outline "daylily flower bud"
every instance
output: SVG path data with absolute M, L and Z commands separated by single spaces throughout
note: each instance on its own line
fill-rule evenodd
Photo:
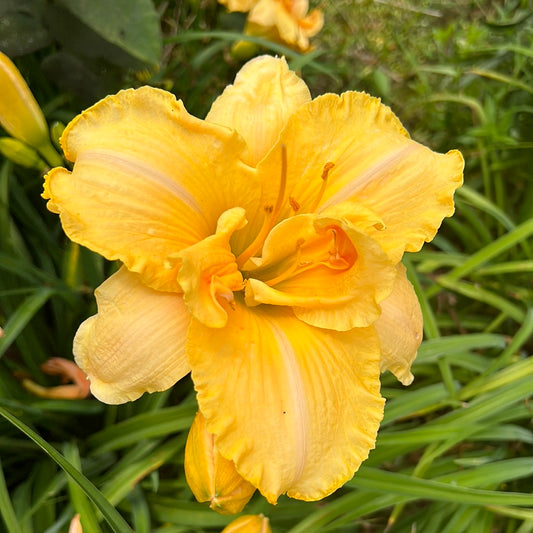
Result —
M 254 493 L 256 488 L 238 474 L 232 461 L 226 459 L 220 455 L 214 442 L 214 436 L 207 431 L 205 420 L 202 414 L 198 412 L 190 430 L 185 449 L 185 473 L 188 484 L 196 498 L 200 502 L 210 501 L 210 508 L 222 514 L 234 514 L 241 511 Z
M 57 149 L 61 150 L 60 141 L 61 136 L 65 128 L 65 124 L 59 121 L 54 121 L 50 127 L 50 134 L 52 141 L 54 145 Z
M 34 168 L 42 172 L 45 171 L 48 166 L 40 157 L 36 151 L 28 145 L 17 139 L 10 137 L 0 137 L 0 153 L 4 156 L 12 161 L 16 164 L 28 168 Z
M 67 399 L 82 399 L 87 397 L 91 393 L 89 389 L 90 385 L 86 375 L 75 363 L 66 359 L 58 358 L 51 358 L 41 365 L 42 371 L 49 375 L 57 375 L 61 377 L 64 382 L 72 382 L 71 384 L 52 387 L 44 387 L 28 379 L 22 381 L 23 386 L 30 392 L 42 398 Z
M 83 533 L 83 530 L 81 524 L 80 515 L 76 514 L 72 520 L 70 524 L 68 533 Z
M 271 533 L 271 530 L 268 519 L 262 515 L 245 515 L 236 519 L 223 529 L 222 533 Z
M 43 113 L 25 81 L 17 68 L 6 55 L 0 52 L 0 86 L 3 90 L 0 94 L 0 124 L 5 131 L 15 138 L 29 145 L 39 151 L 47 160 L 50 164 L 57 165 L 62 163 L 61 159 L 51 145 L 46 122 Z

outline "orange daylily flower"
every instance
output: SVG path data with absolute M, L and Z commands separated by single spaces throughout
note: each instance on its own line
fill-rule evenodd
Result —
M 73 172 L 57 167 L 46 176 L 44 196 L 51 211 L 58 213 L 67 236 L 112 260 L 120 260 L 124 265 L 96 290 L 98 314 L 85 320 L 74 339 L 75 361 L 89 375 L 92 393 L 102 401 L 114 404 L 134 400 L 146 392 L 165 390 L 191 371 L 199 406 L 219 455 L 233 463 L 238 474 L 274 503 L 281 494 L 304 500 L 322 499 L 351 478 L 374 445 L 385 402 L 379 392 L 380 371 L 390 370 L 406 385 L 413 379 L 409 369 L 422 338 L 421 317 L 414 292 L 400 263 L 404 251 L 416 251 L 433 238 L 444 217 L 453 215 L 453 193 L 462 183 L 463 158 L 457 150 L 440 155 L 410 139 L 396 116 L 376 99 L 362 93 L 328 94 L 312 99 L 304 82 L 280 59 L 264 56 L 248 62 L 211 108 L 205 120 L 194 118 L 172 94 L 151 87 L 122 91 L 101 101 L 69 123 L 61 140 L 67 158 L 74 163 Z
M 24 379 L 22 382 L 23 386 L 30 392 L 42 398 L 65 399 L 84 399 L 90 395 L 90 385 L 86 375 L 74 362 L 61 358 L 55 357 L 49 359 L 41 365 L 41 370 L 46 374 L 55 376 L 59 376 L 64 383 L 71 383 L 50 387 L 44 387 L 29 379 Z
M 309 39 L 314 36 L 323 28 L 324 20 L 321 10 L 315 9 L 308 13 L 309 9 L 309 0 L 218 0 L 221 4 L 225 5 L 229 11 L 249 12 L 247 18 L 244 33 L 248 35 L 261 36 L 275 42 L 285 43 L 292 48 L 304 52 L 310 49 Z

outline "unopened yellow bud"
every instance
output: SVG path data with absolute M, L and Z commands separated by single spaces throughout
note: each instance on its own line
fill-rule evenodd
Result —
M 268 519 L 262 515 L 245 515 L 236 519 L 223 529 L 222 533 L 272 533 Z
M 39 151 L 51 165 L 61 165 L 62 161 L 51 145 L 46 122 L 42 111 L 18 69 L 6 55 L 0 52 L 0 124 L 7 133 Z
M 45 119 L 38 104 L 18 69 L 6 55 L 0 52 L 0 86 L 2 90 L 0 97 L 0 124 L 9 134 L 33 147 L 37 147 L 48 141 L 48 132 Z
M 9 137 L 0 137 L 0 153 L 5 157 L 17 164 L 24 167 L 36 169 L 43 172 L 47 169 L 47 165 L 33 148 L 21 141 L 17 139 Z
M 60 139 L 66 127 L 64 123 L 58 121 L 54 121 L 50 127 L 50 134 L 52 141 L 54 145 L 57 149 L 61 150 Z
M 197 413 L 190 430 L 185 449 L 185 473 L 188 484 L 197 500 L 201 502 L 210 501 L 210 508 L 222 514 L 234 514 L 240 512 L 253 495 L 256 488 L 239 475 L 233 462 L 222 457 L 218 451 L 214 441 L 214 436 L 207 431 L 205 419 L 201 413 Z

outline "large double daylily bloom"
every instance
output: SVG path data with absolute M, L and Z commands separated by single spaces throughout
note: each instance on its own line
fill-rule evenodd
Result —
M 420 307 L 400 261 L 404 251 L 415 251 L 434 236 L 443 218 L 453 213 L 453 192 L 462 182 L 463 159 L 458 151 L 439 155 L 412 140 L 390 109 L 364 93 L 327 94 L 312 100 L 304 82 L 288 68 L 284 59 L 261 57 L 248 62 L 215 103 L 204 121 L 189 115 L 181 102 L 168 93 L 151 87 L 123 91 L 98 103 L 73 120 L 61 138 L 66 157 L 75 163 L 72 172 L 57 167 L 47 175 L 44 195 L 51 211 L 58 213 L 69 238 L 124 265 L 97 289 L 98 314 L 82 323 L 73 343 L 76 362 L 89 376 L 93 395 L 111 405 L 136 399 L 144 393 L 167 389 L 191 371 L 200 410 L 222 456 L 234 462 L 238 473 L 273 503 L 281 493 L 304 500 L 322 499 L 350 479 L 374 445 L 385 402 L 380 395 L 380 371 L 390 370 L 406 385 L 413 379 L 409 368 L 422 338 Z

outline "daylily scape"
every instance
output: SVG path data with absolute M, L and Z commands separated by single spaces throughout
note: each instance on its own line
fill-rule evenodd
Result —
M 416 251 L 433 238 L 444 217 L 453 215 L 453 193 L 462 184 L 463 156 L 456 150 L 441 155 L 412 140 L 390 109 L 365 93 L 326 94 L 312 99 L 306 85 L 282 59 L 264 56 L 249 61 L 213 105 L 205 120 L 192 117 L 172 94 L 152 87 L 125 90 L 104 99 L 71 121 L 61 139 L 66 158 L 74 163 L 73 171 L 56 167 L 46 176 L 44 194 L 51 212 L 58 213 L 68 238 L 123 265 L 95 291 L 99 312 L 81 324 L 74 341 L 75 361 L 89 377 L 93 395 L 111 405 L 134 400 L 146 392 L 163 391 L 191 372 L 201 415 L 221 457 L 235 464 L 236 472 L 274 504 L 281 494 L 304 500 L 317 500 L 327 496 L 351 478 L 374 446 L 385 403 L 380 394 L 380 372 L 390 370 L 406 386 L 413 380 L 410 367 L 422 338 L 422 318 L 417 298 L 400 262 L 405 251 Z

